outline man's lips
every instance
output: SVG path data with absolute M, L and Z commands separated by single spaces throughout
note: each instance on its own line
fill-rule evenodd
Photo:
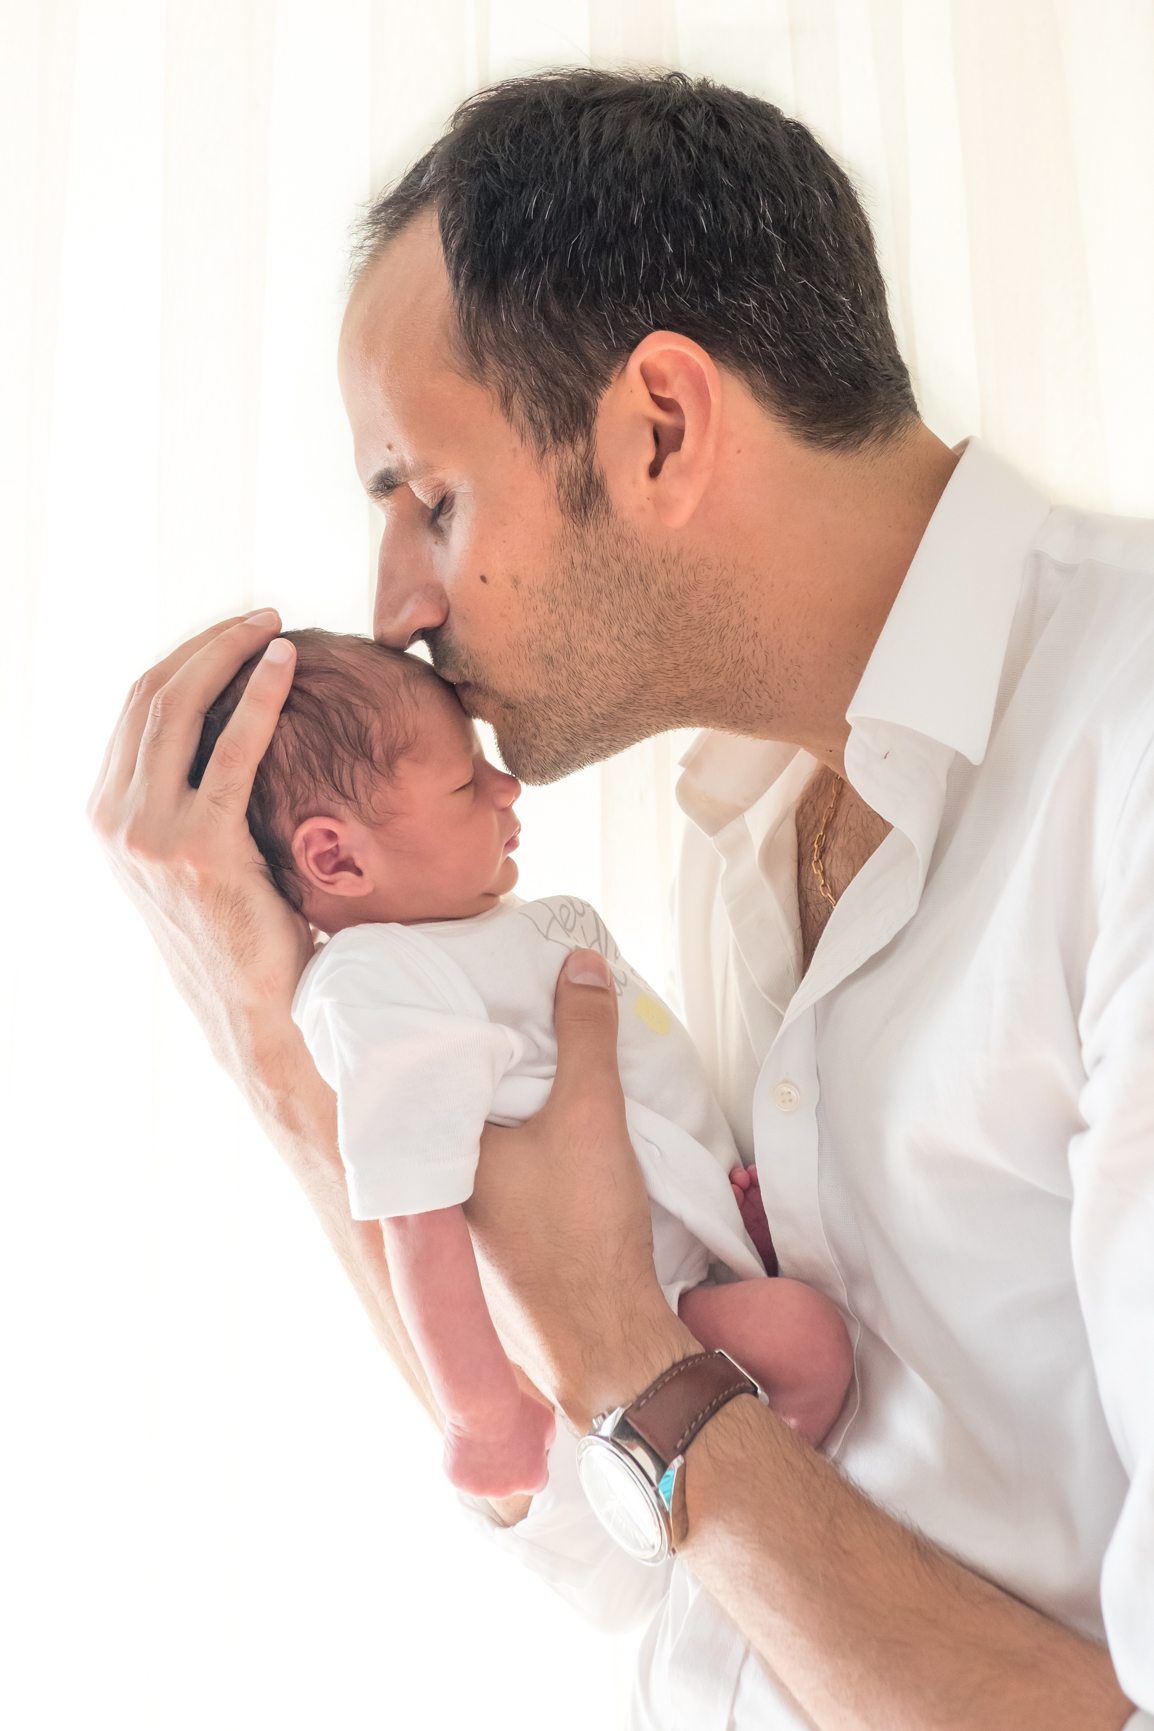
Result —
M 442 675 L 453 687 L 458 700 L 462 708 L 469 717 L 476 719 L 480 719 L 472 693 L 472 688 L 467 681 Z
M 519 846 L 520 826 L 519 824 L 505 844 L 505 848 L 506 852 L 511 852 Z
M 479 687 L 466 680 L 442 675 L 453 685 L 458 700 L 466 714 L 472 718 L 484 721 L 490 721 L 493 707 L 485 687 Z

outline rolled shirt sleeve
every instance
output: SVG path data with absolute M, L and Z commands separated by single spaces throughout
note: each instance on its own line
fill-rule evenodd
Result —
M 534 1497 L 525 1519 L 506 1529 L 495 1520 L 490 1504 L 458 1492 L 458 1501 L 473 1525 L 499 1549 L 542 1579 L 600 1633 L 619 1635 L 644 1625 L 657 1612 L 667 1592 L 673 1560 L 654 1567 L 631 1559 L 595 1517 L 583 1493 L 576 1469 L 576 1438 L 561 1424 L 549 1455 L 549 1480 L 546 1489 Z

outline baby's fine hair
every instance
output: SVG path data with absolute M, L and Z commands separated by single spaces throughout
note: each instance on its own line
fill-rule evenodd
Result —
M 437 677 L 425 662 L 362 636 L 311 628 L 281 633 L 297 649 L 294 677 L 272 739 L 258 766 L 246 815 L 254 841 L 265 860 L 274 885 L 298 912 L 303 908 L 304 889 L 291 852 L 291 838 L 301 820 L 337 806 L 364 819 L 381 818 L 380 789 L 393 781 L 399 761 L 415 745 L 417 724 L 416 687 L 419 681 Z M 247 662 L 207 710 L 188 782 L 199 788 L 213 749 L 235 710 L 260 656 Z

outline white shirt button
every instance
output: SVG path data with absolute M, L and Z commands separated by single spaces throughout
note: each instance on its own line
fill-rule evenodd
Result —
M 771 1092 L 771 1098 L 775 1107 L 782 1112 L 791 1113 L 797 1109 L 801 1101 L 800 1091 L 795 1084 L 787 1080 L 783 1080 L 776 1084 Z

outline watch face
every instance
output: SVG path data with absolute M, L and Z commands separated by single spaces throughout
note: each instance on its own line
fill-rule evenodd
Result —
M 578 1445 L 577 1461 L 581 1483 L 591 1507 L 607 1530 L 624 1550 L 639 1560 L 656 1565 L 668 1555 L 668 1533 L 655 1505 L 655 1493 L 638 1467 L 608 1441 L 594 1436 L 583 1438 Z

